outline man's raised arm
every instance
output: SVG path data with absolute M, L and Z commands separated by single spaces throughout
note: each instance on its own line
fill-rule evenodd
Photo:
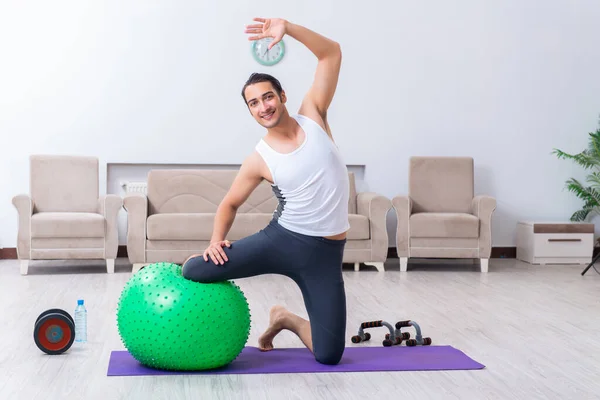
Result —
M 318 59 L 318 63 L 313 83 L 303 100 L 300 112 L 309 115 L 317 113 L 327 126 L 326 117 L 327 111 L 333 99 L 337 85 L 341 64 L 342 55 L 340 45 L 336 42 L 303 26 L 281 19 L 274 19 L 254 18 L 259 23 L 246 26 L 246 33 L 255 34 L 248 40 L 257 40 L 271 36 L 274 40 L 270 43 L 269 50 L 287 34 L 305 45 Z
M 321 117 L 325 120 L 328 108 L 332 101 L 336 90 L 341 65 L 342 55 L 340 45 L 336 42 L 302 26 L 288 22 L 287 34 L 305 45 L 317 58 L 318 62 L 313 83 L 304 100 L 302 106 L 309 108 L 314 107 Z

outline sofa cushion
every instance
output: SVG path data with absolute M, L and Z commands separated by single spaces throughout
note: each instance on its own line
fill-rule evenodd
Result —
M 215 213 L 220 203 L 227 193 L 240 169 L 154 169 L 149 172 L 147 184 L 148 211 L 149 215 L 165 213 Z M 264 179 L 239 208 L 238 214 L 247 213 L 271 213 L 278 207 L 278 200 L 273 191 L 273 187 Z M 349 200 L 348 207 L 350 213 L 356 213 L 356 189 L 355 176 L 354 172 L 348 172 L 349 182 Z
M 212 235 L 215 216 L 215 213 L 162 213 L 151 215 L 147 220 L 147 238 L 150 240 L 200 240 L 209 241 Z M 251 235 L 266 227 L 272 219 L 272 213 L 238 213 L 235 218 L 231 228 L 227 235 L 227 239 L 232 240 L 238 240 Z
M 215 214 L 211 213 L 164 213 L 151 215 L 147 220 L 147 239 L 152 240 L 199 240 L 208 241 L 212 236 Z M 266 227 L 273 218 L 272 213 L 238 213 L 227 236 L 228 240 L 238 240 L 251 235 Z M 350 229 L 348 235 L 348 240 L 369 239 L 369 220 L 365 215 L 349 214 Z
M 64 212 L 43 212 L 34 214 L 31 218 L 31 234 L 32 238 L 73 238 L 94 237 L 96 238 L 105 236 L 105 219 L 102 215 L 94 213 Z
M 410 216 L 410 233 L 411 237 L 427 238 L 425 237 L 436 238 L 475 238 L 479 237 L 479 219 L 471 214 L 461 213 L 417 213 Z

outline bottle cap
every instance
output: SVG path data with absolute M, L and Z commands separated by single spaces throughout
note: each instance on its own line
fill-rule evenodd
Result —
M 78 306 L 79 305 L 83 305 L 84 304 L 84 300 L 80 299 L 77 301 Z

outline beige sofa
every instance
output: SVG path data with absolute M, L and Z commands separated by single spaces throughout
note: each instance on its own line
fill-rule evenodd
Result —
M 134 265 L 133 272 L 150 263 L 159 262 L 183 263 L 190 255 L 203 252 L 210 242 L 216 210 L 235 178 L 238 170 L 217 170 L 159 169 L 148 172 L 147 194 L 132 193 L 125 196 L 124 205 L 128 215 L 127 230 L 127 249 L 130 262 Z M 349 204 L 350 229 L 343 259 L 343 263 L 354 263 L 356 271 L 361 263 L 375 266 L 379 271 L 383 271 L 383 262 L 387 259 L 388 239 L 386 228 L 386 214 L 392 207 L 391 201 L 386 197 L 370 192 L 356 193 L 354 173 L 349 173 L 351 186 Z M 232 242 L 257 232 L 268 224 L 277 206 L 277 200 L 269 183 L 264 180 L 239 209 L 227 238 Z
M 482 272 L 488 272 L 488 263 L 491 253 L 492 236 L 491 231 L 492 215 L 496 207 L 496 199 L 484 195 L 474 196 L 474 159 L 469 157 L 412 157 L 409 162 L 409 196 L 395 196 L 392 201 L 398 220 L 397 227 L 396 242 L 401 271 L 407 271 L 408 258 L 463 258 L 479 259 Z
M 99 196 L 99 167 L 97 158 L 89 157 L 46 155 L 32 155 L 30 159 L 30 194 L 20 194 L 11 199 L 18 212 L 17 254 L 21 262 L 21 274 L 27 275 L 30 260 L 83 259 L 106 259 L 108 273 L 114 273 L 114 261 L 117 255 L 118 241 L 117 214 L 122 207 L 122 198 L 115 195 Z

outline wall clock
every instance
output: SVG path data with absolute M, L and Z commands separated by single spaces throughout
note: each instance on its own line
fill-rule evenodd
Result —
M 273 38 L 265 38 L 263 39 L 253 41 L 252 46 L 252 53 L 255 60 L 262 65 L 268 66 L 272 66 L 277 64 L 283 59 L 285 52 L 285 46 L 282 39 L 269 50 L 268 48 L 269 44 L 273 42 Z

